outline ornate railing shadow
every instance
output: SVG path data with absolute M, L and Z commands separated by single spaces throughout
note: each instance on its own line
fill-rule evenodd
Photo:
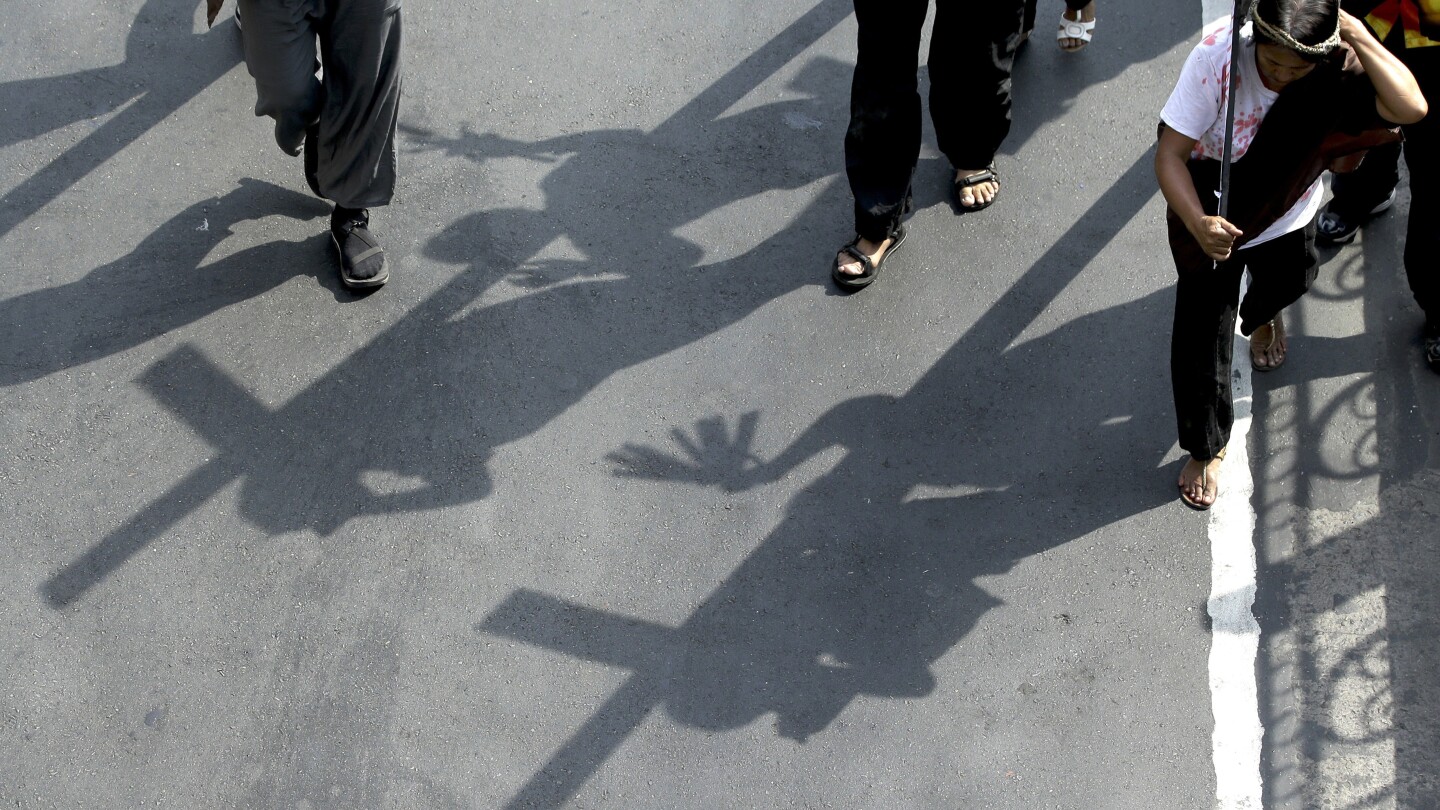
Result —
M 1440 471 L 1433 466 L 1440 420 L 1440 383 L 1418 363 L 1418 316 L 1405 284 L 1400 257 L 1401 217 L 1372 222 L 1358 245 L 1328 256 L 1313 295 L 1326 305 L 1350 305 L 1362 313 L 1364 333 L 1342 338 L 1296 338 L 1286 369 L 1257 379 L 1255 445 L 1260 466 L 1255 501 L 1263 530 L 1260 549 L 1261 711 L 1265 726 L 1266 807 L 1417 808 L 1440 807 L 1440 642 L 1440 605 L 1433 584 L 1440 575 L 1434 552 L 1435 518 L 1440 512 Z M 1306 331 L 1306 309 L 1298 306 L 1291 315 L 1296 335 Z

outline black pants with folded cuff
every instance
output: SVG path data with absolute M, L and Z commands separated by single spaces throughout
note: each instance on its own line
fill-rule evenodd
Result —
M 1227 445 L 1234 418 L 1231 379 L 1235 324 L 1238 309 L 1242 334 L 1248 336 L 1306 293 L 1315 278 L 1318 266 L 1314 245 L 1314 224 L 1256 246 L 1235 251 L 1228 260 L 1216 266 L 1209 262 L 1178 268 L 1175 310 L 1171 344 L 1171 373 L 1179 446 L 1202 463 L 1214 458 Z M 1241 280 L 1247 267 L 1252 278 L 1242 303 L 1240 299 Z
M 305 148 L 314 151 L 317 165 L 314 178 L 317 193 L 341 206 L 355 209 L 386 205 L 392 198 L 396 180 L 395 140 L 400 94 L 401 0 L 237 0 L 245 22 L 242 36 L 247 66 L 257 85 L 256 115 L 274 118 L 276 142 L 286 152 L 297 153 L 311 131 L 316 142 Z M 323 66 L 323 79 L 316 76 L 317 63 Z
M 855 202 L 856 232 L 864 238 L 879 242 L 894 232 L 910 201 L 911 180 L 920 152 L 922 125 L 917 72 L 922 31 L 929 0 L 854 0 L 858 27 L 858 53 L 852 88 L 850 122 L 845 139 L 846 170 Z M 1026 0 L 988 0 L 974 3 L 963 0 L 938 0 L 928 63 L 930 83 L 929 106 L 940 150 L 956 168 L 979 170 L 990 164 L 1010 128 L 1011 68 L 1021 35 Z

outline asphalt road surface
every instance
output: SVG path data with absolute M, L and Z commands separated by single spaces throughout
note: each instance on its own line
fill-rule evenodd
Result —
M 1398 263 L 1407 198 L 1324 265 L 1315 293 L 1292 311 L 1290 362 L 1270 375 L 1236 374 L 1256 414 L 1221 483 L 1228 511 L 1202 515 L 1181 506 L 1168 374 L 1172 271 L 1151 163 L 1156 118 L 1204 17 L 1195 0 L 1102 0 L 1094 44 L 1069 56 L 1052 43 L 1053 2 L 1017 62 L 1015 126 L 998 160 L 1001 199 L 986 212 L 957 217 L 946 200 L 947 166 L 927 128 L 909 240 L 873 287 L 849 297 L 832 289 L 827 270 L 852 221 L 841 153 L 856 32 L 847 0 L 407 2 L 400 196 L 373 219 L 392 260 L 392 282 L 367 296 L 338 284 L 320 202 L 259 118 L 229 9 L 208 32 L 196 0 L 0 2 L 0 517 L 8 563 L 0 569 L 0 806 L 23 808 L 1108 808 L 1440 808 L 1440 643 L 1436 515 L 1440 507 L 1440 379 L 1418 364 L 1419 319 Z M 1249 585 L 1215 593 L 1215 547 L 1256 551 Z

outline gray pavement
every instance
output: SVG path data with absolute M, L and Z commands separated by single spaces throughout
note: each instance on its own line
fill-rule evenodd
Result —
M 1290 808 L 1331 807 L 1348 809 L 1440 807 L 1440 597 L 1436 545 L 1440 484 L 1440 379 L 1420 365 L 1419 317 L 1401 266 L 1404 215 L 1376 218 L 1350 247 L 1329 251 L 1315 290 L 1289 313 L 1301 336 L 1291 343 L 1302 362 L 1256 381 L 1258 480 L 1255 503 L 1260 524 L 1260 599 L 1256 607 L 1267 642 L 1259 663 L 1267 736 L 1268 806 Z M 1402 185 L 1396 213 L 1406 211 L 1406 187 Z
M 189 0 L 0 4 L 0 251 L 0 438 L 1 524 L 12 555 L 0 579 L 0 804 L 25 808 L 203 807 L 246 808 L 744 807 L 1211 808 L 1207 520 L 1179 505 L 1167 368 L 1171 270 L 1149 157 L 1157 113 L 1200 26 L 1194 2 L 1111 0 L 1087 52 L 1061 55 L 1043 23 L 1016 68 L 1016 126 L 999 161 L 1003 197 L 985 213 L 956 218 L 945 199 L 946 168 L 927 131 L 910 239 L 873 288 L 845 297 L 828 286 L 828 262 L 851 232 L 841 153 L 855 29 L 846 0 L 697 3 L 408 3 L 401 198 L 374 218 L 392 258 L 392 283 L 367 297 L 340 288 L 324 233 L 326 211 L 251 112 L 253 93 L 228 16 L 209 32 Z M 1436 513 L 1437 379 L 1419 367 L 1390 223 L 1341 255 L 1335 293 L 1304 307 L 1291 364 L 1257 384 L 1257 507 L 1261 520 L 1262 717 L 1267 721 L 1267 803 L 1365 795 L 1342 761 L 1404 807 L 1433 807 L 1436 607 L 1423 561 Z M 1330 656 L 1367 650 L 1385 724 L 1364 751 L 1322 746 Z M 1371 623 L 1345 636 L 1309 631 L 1350 605 Z

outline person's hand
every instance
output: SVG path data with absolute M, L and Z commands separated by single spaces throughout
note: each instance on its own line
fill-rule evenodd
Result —
M 1243 235 L 1242 231 L 1226 220 L 1217 216 L 1204 216 L 1193 234 L 1207 256 L 1216 261 L 1224 261 L 1230 257 L 1235 239 Z
M 1370 35 L 1368 30 L 1360 19 L 1342 9 L 1339 13 L 1339 32 L 1341 40 L 1348 44 L 1352 44 L 1357 37 Z
M 207 27 L 212 27 L 217 16 L 223 5 L 224 0 L 207 0 Z

